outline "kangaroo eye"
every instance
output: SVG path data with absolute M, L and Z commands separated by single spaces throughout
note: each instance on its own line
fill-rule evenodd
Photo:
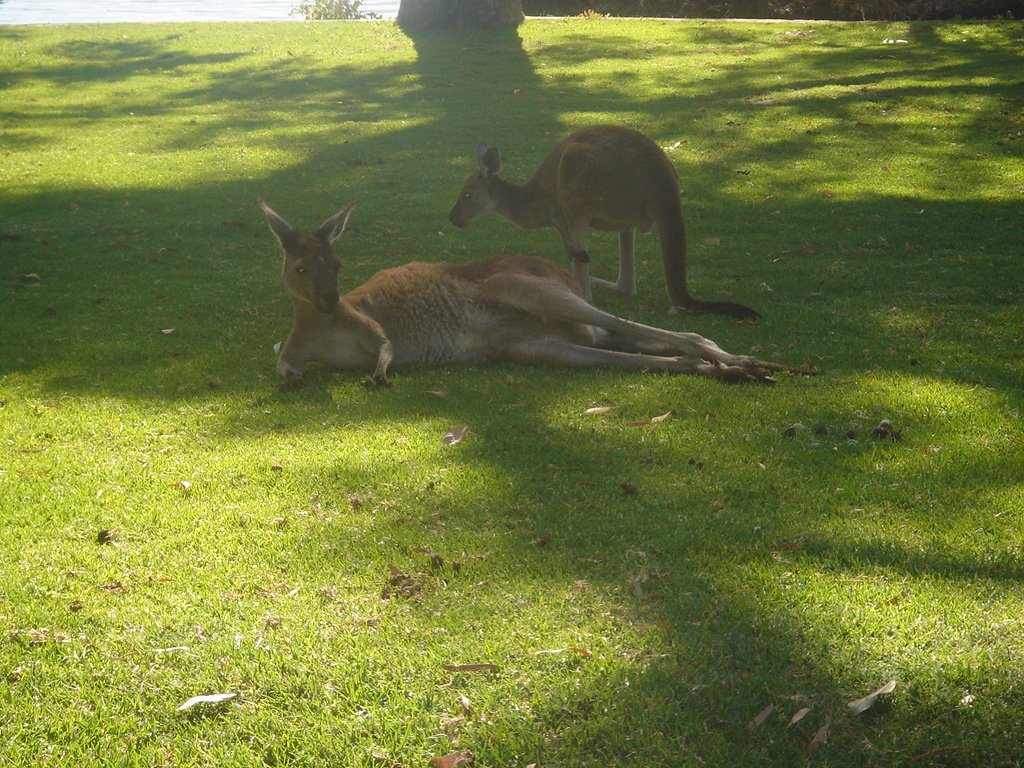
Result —
M 463 198 L 468 199 L 472 198 L 473 195 L 472 192 L 466 192 L 464 193 L 463 194 Z
M 297 267 L 296 272 L 300 274 L 304 274 L 306 272 L 306 268 L 302 267 Z

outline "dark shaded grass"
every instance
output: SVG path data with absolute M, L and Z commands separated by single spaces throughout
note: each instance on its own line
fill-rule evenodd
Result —
M 170 25 L 8 29 L 2 234 L 3 322 L 3 551 L 4 692 L 0 701 L 5 751 L 16 764 L 414 765 L 454 748 L 473 748 L 480 764 L 897 765 L 939 749 L 921 765 L 1013 765 L 1019 763 L 1020 329 L 1020 99 L 1015 26 L 756 25 L 549 22 L 526 25 L 521 36 L 402 37 L 391 25 Z M 340 243 L 351 285 L 390 264 L 514 250 L 558 256 L 554 236 L 487 220 L 456 234 L 443 221 L 480 139 L 504 149 L 508 178 L 524 179 L 557 135 L 594 120 L 629 122 L 670 147 L 683 182 L 698 296 L 738 298 L 766 314 L 756 326 L 710 317 L 667 318 L 653 238 L 643 238 L 639 299 L 599 296 L 602 306 L 635 319 L 703 332 L 734 350 L 821 368 L 825 375 L 764 390 L 657 376 L 499 368 L 399 372 L 390 391 L 365 391 L 354 376 L 314 370 L 304 391 L 277 393 L 271 346 L 287 332 L 288 307 L 276 278 L 276 249 L 252 201 L 261 195 L 296 224 L 310 227 L 355 200 L 354 229 Z M 175 717 L 173 708 L 193 694 L 238 691 L 241 702 Z M 382 600 L 390 563 L 423 583 L 415 597 Z M 848 715 L 845 704 L 895 677 L 898 690 L 862 717 Z M 597 270 L 612 272 L 612 238 L 595 236 Z M 497 674 L 449 673 L 441 664 L 498 663 Z M 440 435 L 460 423 L 471 427 L 463 444 L 443 449 Z M 898 443 L 870 436 L 883 416 L 902 430 Z M 830 742 L 806 758 L 808 741 L 831 718 Z M 97 529 L 123 527 L 116 547 L 95 544 Z M 744 726 L 770 703 L 777 709 L 756 731 Z M 475 713 L 452 726 L 461 693 Z M 677 415 L 658 425 L 631 426 L 672 409 Z

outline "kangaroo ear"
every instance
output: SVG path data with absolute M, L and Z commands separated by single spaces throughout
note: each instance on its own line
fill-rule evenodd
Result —
M 488 147 L 484 142 L 478 144 L 476 152 L 476 158 L 480 167 L 482 175 L 486 181 L 489 181 L 501 171 L 501 159 L 499 151 L 495 148 Z
M 272 231 L 282 245 L 293 241 L 298 235 L 297 231 L 265 203 L 262 199 L 258 199 L 257 202 L 267 220 Z
M 331 243 L 341 235 L 345 229 L 348 218 L 354 208 L 354 203 L 325 221 L 316 231 L 316 235 Z

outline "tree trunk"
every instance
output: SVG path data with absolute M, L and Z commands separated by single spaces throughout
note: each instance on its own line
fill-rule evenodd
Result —
M 521 0 L 401 0 L 397 16 L 397 24 L 406 30 L 427 29 L 464 29 L 509 26 L 516 27 L 525 19 Z

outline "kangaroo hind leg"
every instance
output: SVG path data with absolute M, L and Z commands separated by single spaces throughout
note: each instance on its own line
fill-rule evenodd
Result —
M 542 365 L 556 367 L 598 367 L 669 372 L 683 374 L 700 375 L 732 382 L 760 381 L 771 381 L 740 367 L 722 365 L 691 356 L 668 357 L 617 351 L 585 346 L 555 339 L 538 339 L 513 343 L 505 351 L 504 360 L 525 365 Z
M 535 360 L 555 355 L 549 364 L 649 368 L 701 374 L 734 381 L 748 380 L 771 381 L 763 367 L 750 357 L 728 354 L 712 341 L 693 333 L 677 333 L 623 319 L 597 309 L 578 296 L 565 286 L 542 277 L 517 274 L 498 274 L 488 279 L 485 285 L 489 298 L 496 302 L 549 322 L 560 322 L 602 329 L 620 338 L 643 339 L 656 344 L 636 344 L 636 353 L 586 347 L 562 341 L 558 346 L 555 342 L 526 341 L 512 345 L 508 358 L 524 363 L 523 354 Z M 645 349 L 655 350 L 655 354 L 643 354 Z M 569 354 L 564 345 L 576 347 Z M 623 348 L 621 341 L 616 347 Z

